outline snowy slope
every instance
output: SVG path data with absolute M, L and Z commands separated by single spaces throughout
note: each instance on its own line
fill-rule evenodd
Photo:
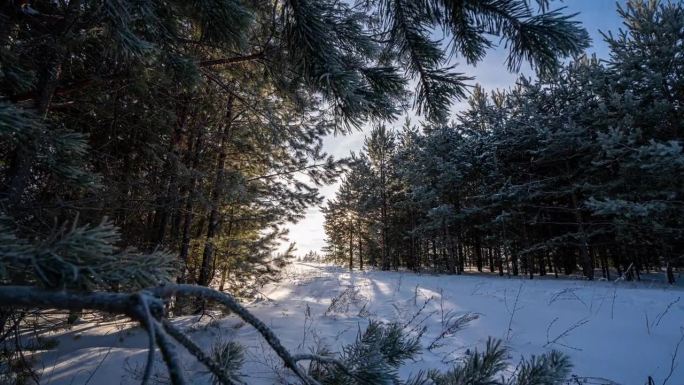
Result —
M 621 384 L 645 384 L 649 375 L 660 385 L 669 374 L 673 361 L 675 366 L 667 385 L 684 385 L 684 342 L 675 361 L 672 356 L 684 330 L 684 292 L 680 289 L 644 287 L 628 283 L 591 282 L 560 280 L 530 280 L 474 276 L 420 275 L 396 272 L 349 272 L 341 268 L 324 265 L 298 263 L 288 268 L 284 281 L 263 289 L 263 300 L 248 305 L 251 311 L 268 324 L 293 352 L 307 352 L 317 344 L 325 344 L 335 350 L 354 339 L 359 329 L 365 327 L 368 318 L 427 326 L 422 342 L 426 348 L 443 332 L 442 319 L 470 313 L 480 316 L 456 333 L 443 339 L 431 351 L 427 350 L 401 372 L 405 375 L 423 368 L 446 368 L 469 350 L 482 347 L 489 336 L 505 339 L 515 363 L 521 355 L 540 354 L 551 349 L 557 349 L 571 355 L 577 376 L 606 378 Z M 100 325 L 85 324 L 59 336 L 60 347 L 41 356 L 44 373 L 41 384 L 92 384 L 101 385 L 133 383 L 143 363 L 146 340 L 140 329 L 114 322 Z M 190 336 L 208 349 L 217 341 L 234 339 L 249 348 L 243 373 L 248 384 L 277 384 L 286 373 L 257 333 L 232 315 L 212 321 L 206 316 L 199 327 L 190 316 L 177 322 L 193 329 Z M 210 383 L 209 377 L 201 372 L 201 367 L 188 357 L 185 364 L 194 383 Z M 329 309 L 333 298 L 337 298 L 333 309 Z M 161 361 L 158 370 L 163 378 Z

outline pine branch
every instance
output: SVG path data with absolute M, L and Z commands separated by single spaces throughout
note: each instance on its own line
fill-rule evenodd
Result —
M 157 321 L 153 321 L 156 340 L 168 369 L 172 384 L 173 385 L 185 385 L 186 382 L 180 362 L 181 362 L 173 345 L 161 324 Z
M 141 385 L 147 385 L 152 373 L 154 361 L 155 346 L 156 338 L 154 321 L 148 304 L 144 297 L 142 295 L 138 295 L 138 300 L 142 307 L 144 318 L 141 320 L 141 324 L 147 329 L 149 338 L 148 345 L 148 352 Z
M 168 320 L 162 320 L 162 324 L 166 332 L 183 346 L 203 364 L 225 385 L 236 385 L 239 383 L 233 380 L 227 372 L 222 368 L 210 357 L 203 352 L 201 348 L 190 339 L 187 335 L 177 328 Z
M 322 355 L 314 354 L 298 354 L 293 356 L 294 361 L 297 362 L 306 360 L 309 361 L 313 361 L 326 364 L 333 364 L 341 370 L 347 375 L 351 377 L 358 377 L 352 371 L 348 369 L 344 362 L 341 361 L 332 357 Z
M 282 344 L 273 331 L 241 305 L 231 296 L 206 287 L 190 285 L 170 285 L 148 289 L 134 294 L 94 292 L 55 291 L 26 286 L 0 286 L 0 307 L 20 307 L 50 309 L 81 310 L 86 309 L 126 315 L 144 325 L 152 325 L 156 342 L 161 351 L 168 368 L 174 385 L 183 385 L 185 382 L 176 352 L 168 337 L 167 330 L 172 334 L 178 336 L 177 340 L 184 346 L 202 363 L 210 369 L 218 378 L 222 378 L 221 371 L 214 372 L 219 368 L 203 354 L 194 343 L 171 326 L 162 326 L 162 321 L 150 320 L 145 306 L 149 306 L 149 313 L 160 318 L 163 313 L 164 305 L 160 299 L 187 296 L 213 300 L 223 305 L 255 328 L 289 368 L 307 385 L 319 385 L 318 381 L 310 377 Z
M 270 328 L 257 318 L 241 305 L 230 295 L 216 291 L 208 287 L 191 285 L 180 284 L 178 285 L 168 285 L 150 289 L 149 292 L 160 298 L 169 298 L 173 296 L 191 296 L 215 301 L 223 305 L 240 317 L 244 321 L 250 324 L 257 330 L 290 370 L 291 370 L 303 381 L 308 384 L 317 384 L 317 381 L 309 377 L 297 364 L 290 354 Z
M 263 51 L 262 51 L 246 55 L 233 57 L 229 58 L 215 59 L 205 60 L 197 62 L 197 66 L 201 68 L 206 67 L 221 65 L 242 63 L 245 62 L 252 61 L 264 58 L 265 55 Z

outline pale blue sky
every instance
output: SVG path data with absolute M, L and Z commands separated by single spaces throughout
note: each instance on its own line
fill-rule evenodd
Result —
M 552 2 L 552 8 L 566 7 L 565 13 L 579 13 L 576 18 L 582 23 L 589 33 L 592 40 L 592 47 L 588 48 L 588 53 L 594 53 L 600 58 L 607 59 L 609 54 L 607 46 L 599 31 L 605 32 L 610 31 L 616 32 L 622 25 L 622 21 L 616 13 L 617 3 L 612 0 L 566 0 Z M 506 50 L 502 49 L 492 49 L 486 58 L 475 67 L 463 65 L 460 70 L 471 76 L 475 76 L 475 82 L 480 84 L 486 89 L 507 88 L 514 84 L 520 73 L 509 73 L 505 67 Z M 319 251 L 325 244 L 325 234 L 323 230 L 324 217 L 317 206 L 308 209 L 305 218 L 289 227 L 290 233 L 289 238 L 291 242 L 295 242 L 297 247 L 297 254 L 302 254 L 312 250 Z M 367 129 L 344 136 L 329 136 L 324 139 L 324 150 L 330 154 L 339 157 L 344 157 L 349 155 L 351 151 L 357 152 L 362 148 Z M 334 184 L 320 189 L 322 194 L 326 199 L 333 198 L 339 184 Z M 465 105 L 465 100 L 454 105 L 453 110 L 459 112 Z M 523 68 L 521 72 L 527 75 L 531 75 L 531 71 L 527 68 Z M 395 124 L 401 125 L 403 118 Z M 626 2 L 621 0 L 621 4 Z

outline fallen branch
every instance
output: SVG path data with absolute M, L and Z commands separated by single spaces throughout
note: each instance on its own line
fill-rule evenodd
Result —
M 674 352 L 673 353 L 671 357 L 671 359 L 669 371 L 667 376 L 664 380 L 662 384 L 662 385 L 666 385 L 669 380 L 672 376 L 677 366 L 677 358 L 679 350 L 681 345 L 684 341 L 684 328 L 681 328 L 680 331 L 681 335 L 680 338 L 675 346 Z
M 442 346 L 439 342 L 447 337 L 452 335 L 461 330 L 471 322 L 478 319 L 480 315 L 477 313 L 468 312 L 457 317 L 454 313 L 449 312 L 447 315 L 443 325 L 441 333 L 431 342 L 427 349 L 431 351 L 436 348 Z
M 196 344 L 186 335 L 167 320 L 163 320 L 162 324 L 166 332 L 184 347 L 212 372 L 222 383 L 229 385 L 237 385 L 236 381 L 230 378 L 220 366 L 210 357 L 205 354 L 200 347 Z
M 582 349 L 567 345 L 563 343 L 559 342 L 562 338 L 567 337 L 571 332 L 589 322 L 589 320 L 585 318 L 580 320 L 576 322 L 561 333 L 553 339 L 551 340 L 549 335 L 551 327 L 559 320 L 557 316 L 549 325 L 546 332 L 547 340 L 546 344 L 543 345 L 544 348 L 550 345 L 555 344 L 579 351 L 582 351 Z
M 516 312 L 519 310 L 518 305 L 519 298 L 523 287 L 523 283 L 521 283 L 519 287 L 519 289 L 516 295 L 515 301 L 513 305 L 513 309 L 512 310 L 508 309 L 507 300 L 506 302 L 507 297 L 505 296 L 504 300 L 505 300 L 506 307 L 510 314 L 506 336 L 505 340 L 510 342 L 512 327 L 512 323 Z
M 293 371 L 301 380 L 308 384 L 313 384 L 318 385 L 318 382 L 306 374 L 304 370 L 298 366 L 292 356 L 282 344 L 279 339 L 270 328 L 241 305 L 230 295 L 202 286 L 183 284 L 161 286 L 147 291 L 159 298 L 169 298 L 173 296 L 191 296 L 215 301 L 223 305 L 257 330 L 275 352 L 283 361 L 286 367 Z
M 677 299 L 670 302 L 667 306 L 664 311 L 659 314 L 658 315 L 654 321 L 654 326 L 659 326 L 659 325 L 663 318 L 669 311 L 673 305 L 674 305 L 680 301 L 681 297 L 678 297 Z
M 142 380 L 140 385 L 146 385 L 148 382 L 152 374 L 154 358 L 156 337 L 155 332 L 155 328 L 152 322 L 152 316 L 147 302 L 142 295 L 138 295 L 138 299 L 139 299 L 144 311 L 144 322 L 141 322 L 148 332 L 149 341 L 147 358 Z
M 411 325 L 424 310 L 427 306 L 434 298 L 432 296 L 428 298 L 427 298 L 419 309 L 413 315 L 410 320 L 403 325 L 403 328 L 406 328 Z
M 168 337 L 168 336 L 159 322 L 153 321 L 155 332 L 156 341 L 166 365 L 173 385 L 184 385 L 186 384 L 179 358 L 177 354 L 174 346 Z
M 59 291 L 26 286 L 0 286 L 0 307 L 16 307 L 75 310 L 96 310 L 114 314 L 122 314 L 128 316 L 146 328 L 160 350 L 174 385 L 182 385 L 186 383 L 178 357 L 167 331 L 192 354 L 211 371 L 216 372 L 210 361 L 187 337 L 183 339 L 181 331 L 176 332 L 170 323 L 163 327 L 161 320 L 164 313 L 164 304 L 162 300 L 174 297 L 194 297 L 216 301 L 226 307 L 257 330 L 289 369 L 307 385 L 320 385 L 317 381 L 309 376 L 285 348 L 277 337 L 264 323 L 254 316 L 231 296 L 206 287 L 180 284 L 162 286 L 148 289 L 135 293 L 80 292 L 63 290 Z M 148 362 L 143 379 L 143 384 L 150 377 L 148 366 L 152 364 Z M 218 376 L 226 385 L 233 385 L 235 382 L 226 382 Z

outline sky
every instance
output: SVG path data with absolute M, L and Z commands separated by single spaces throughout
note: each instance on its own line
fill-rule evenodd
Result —
M 564 12 L 569 14 L 578 13 L 576 20 L 580 21 L 587 30 L 592 40 L 592 46 L 586 51 L 590 54 L 596 54 L 599 58 L 607 59 L 609 55 L 609 50 L 600 32 L 617 32 L 622 25 L 622 21 L 616 12 L 617 4 L 615 0 L 565 0 L 552 2 L 552 8 L 565 7 Z M 512 87 L 521 73 L 530 76 L 534 73 L 527 67 L 522 67 L 520 72 L 514 73 L 508 72 L 505 66 L 506 50 L 502 48 L 495 48 L 490 51 L 485 59 L 474 67 L 463 64 L 459 67 L 460 71 L 475 77 L 474 83 L 478 83 L 488 90 Z M 319 207 L 312 207 L 307 210 L 303 219 L 296 223 L 289 226 L 289 241 L 296 243 L 296 254 L 303 254 L 309 251 L 319 251 L 325 244 L 325 234 L 323 229 L 324 219 Z M 344 157 L 349 156 L 351 151 L 358 152 L 363 146 L 365 136 L 371 127 L 366 127 L 360 130 L 347 135 L 332 135 L 324 138 L 324 151 L 336 157 Z M 326 200 L 334 198 L 339 182 L 332 185 L 320 187 L 320 192 Z M 467 105 L 465 100 L 455 103 L 452 109 L 455 113 L 461 110 Z M 396 123 L 387 125 L 400 127 L 406 117 L 402 117 Z M 283 243 L 281 250 L 287 247 L 287 243 Z

